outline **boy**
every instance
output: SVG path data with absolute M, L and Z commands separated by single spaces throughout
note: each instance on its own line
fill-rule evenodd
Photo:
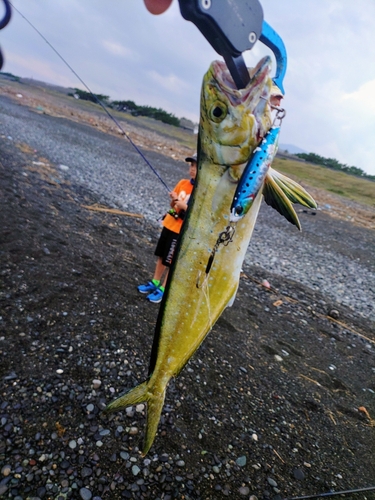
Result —
M 190 163 L 189 170 L 190 179 L 183 179 L 178 182 L 173 191 L 169 193 L 171 201 L 171 208 L 163 219 L 163 228 L 155 250 L 155 255 L 158 257 L 152 281 L 148 282 L 147 284 L 138 286 L 138 292 L 148 294 L 147 298 L 150 302 L 155 303 L 161 302 L 167 280 L 170 265 L 172 264 L 174 252 L 177 244 L 178 236 L 180 232 L 185 214 L 188 207 L 188 202 L 192 192 L 197 172 L 197 154 L 186 158 L 185 161 Z M 162 282 L 163 273 L 164 277 Z

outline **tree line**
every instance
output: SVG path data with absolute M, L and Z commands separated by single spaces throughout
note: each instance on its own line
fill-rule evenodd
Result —
M 335 159 L 329 158 L 325 158 L 321 156 L 314 153 L 299 153 L 294 155 L 308 162 L 336 170 L 339 170 L 352 175 L 365 178 L 371 180 L 375 181 L 375 176 L 368 174 L 358 167 L 345 165 L 339 162 Z
M 69 93 L 69 95 L 83 100 L 87 100 L 96 103 L 99 101 L 108 106 L 121 112 L 127 112 L 135 116 L 144 116 L 152 118 L 174 126 L 180 126 L 180 120 L 174 115 L 160 108 L 156 108 L 146 105 L 147 106 L 137 105 L 134 101 L 128 100 L 120 100 L 110 101 L 110 97 L 102 94 L 92 94 L 89 92 L 75 88 L 73 93 Z

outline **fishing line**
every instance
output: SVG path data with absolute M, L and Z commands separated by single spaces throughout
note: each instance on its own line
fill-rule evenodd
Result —
M 364 492 L 369 491 L 373 491 L 375 490 L 375 486 L 370 486 L 372 487 L 368 487 L 356 489 L 322 493 L 313 495 L 302 496 L 290 498 L 284 500 L 309 500 L 323 498 L 331 497 L 340 495 L 341 496 L 350 495 Z
M 134 148 L 140 155 L 169 193 L 171 190 L 165 182 L 157 171 L 138 147 L 133 141 L 129 135 L 127 134 L 118 121 L 108 110 L 104 105 L 91 90 L 88 86 L 83 80 L 71 66 L 46 38 L 10 1 L 9 2 L 12 7 L 38 34 L 64 63 L 77 78 L 88 91 L 95 100 L 102 108 L 108 116 L 116 125 L 123 135 L 128 139 L 130 143 Z

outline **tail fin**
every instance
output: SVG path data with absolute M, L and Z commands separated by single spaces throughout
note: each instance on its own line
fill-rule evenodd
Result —
M 108 405 L 104 411 L 106 413 L 117 411 L 130 406 L 144 402 L 147 402 L 147 412 L 146 431 L 143 449 L 143 455 L 146 455 L 152 445 L 156 434 L 165 397 L 165 389 L 155 395 L 149 391 L 149 381 L 145 381 L 114 401 Z

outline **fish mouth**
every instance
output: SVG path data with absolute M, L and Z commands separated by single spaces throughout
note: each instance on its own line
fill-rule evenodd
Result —
M 264 56 L 258 63 L 256 67 L 252 69 L 248 69 L 250 77 L 250 81 L 246 87 L 242 89 L 238 89 L 225 63 L 217 60 L 211 64 L 212 74 L 220 89 L 226 96 L 234 107 L 240 104 L 246 104 L 249 109 L 254 108 L 260 99 L 263 89 L 270 72 L 271 66 L 271 58 L 268 56 Z

